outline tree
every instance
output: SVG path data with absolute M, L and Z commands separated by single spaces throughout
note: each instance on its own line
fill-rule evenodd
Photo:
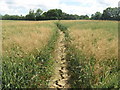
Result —
M 91 15 L 91 19 L 98 20 L 100 20 L 102 16 L 103 15 L 99 12 L 95 12 L 97 13 Z
M 26 19 L 29 20 L 36 20 L 34 10 L 31 10 L 30 8 L 29 14 L 26 15 Z
M 4 14 L 6 15 L 2 16 L 2 19 L 5 20 L 9 20 L 9 15 L 8 14 Z
M 89 18 L 89 16 L 87 15 L 81 15 L 79 19 L 83 19 L 88 20 Z
M 106 20 L 110 20 L 111 18 L 111 13 L 110 15 L 111 9 L 110 7 L 108 8 L 107 9 L 103 11 L 102 18 L 102 19 Z
M 52 10 L 48 10 L 45 14 L 44 12 L 44 16 L 46 17 L 46 19 L 54 20 L 58 20 L 62 19 L 62 10 L 60 9 L 50 9 Z
M 62 18 L 60 19 L 65 20 L 67 19 L 67 13 L 63 12 L 62 14 Z
M 44 12 L 41 16 L 41 20 L 46 20 L 47 19 L 46 15 L 47 17 L 46 13 L 48 12 Z
M 6 14 L 4 15 L 0 15 L 0 19 L 7 20 L 62 20 L 60 19 L 65 20 L 77 20 L 81 19 L 85 20 L 90 19 L 88 15 L 83 15 L 79 16 L 79 15 L 68 14 L 64 12 L 63 13 L 61 9 L 51 9 L 46 12 L 42 13 L 44 12 L 40 9 L 37 9 L 35 13 L 33 9 L 32 11 L 31 8 L 29 12 L 26 16 L 10 15 Z M 113 8 L 109 7 L 107 8 L 102 12 L 104 13 L 96 12 L 96 13 L 91 15 L 91 19 L 94 20 L 120 20 L 120 7 L 117 7 Z
M 112 8 L 110 7 L 108 8 L 103 11 L 102 18 L 104 20 L 120 20 L 120 7 L 116 8 L 118 7 Z
M 2 16 L 2 19 L 5 20 L 21 20 L 21 17 L 17 15 L 12 15 L 4 14 L 6 15 Z
M 41 9 L 37 9 L 36 13 L 35 14 L 36 20 L 40 20 L 41 18 L 41 16 L 43 12 Z

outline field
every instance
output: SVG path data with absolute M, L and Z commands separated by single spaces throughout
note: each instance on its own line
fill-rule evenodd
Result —
M 118 64 L 118 22 L 114 21 L 105 21 L 75 20 L 71 20 L 65 21 L 64 19 L 60 21 L 2 21 L 2 32 L 3 36 L 2 49 L 3 58 L 2 63 L 2 71 L 3 69 L 2 78 L 2 87 L 5 88 L 46 88 L 51 87 L 66 88 L 119 88 L 118 81 L 118 75 L 119 71 Z M 54 80 L 50 79 L 54 77 Z M 50 86 L 49 84 L 54 84 Z
M 70 64 L 70 69 L 71 73 L 74 73 L 73 77 L 71 77 L 72 81 L 71 80 L 73 86 L 79 87 L 83 87 L 102 88 L 107 88 L 118 87 L 118 25 L 117 27 L 118 23 L 117 22 L 107 21 L 70 21 L 69 22 L 65 22 L 62 24 L 66 25 L 70 29 L 69 33 L 69 37 L 71 37 L 71 48 L 74 48 L 71 54 L 74 57 L 70 57 L 69 60 L 71 59 Z M 78 69 L 74 68 L 74 67 L 73 63 L 79 63 L 78 67 Z M 78 78 L 74 78 L 74 77 L 78 75 Z M 79 68 L 79 65 L 80 66 L 82 67 Z M 75 56 L 73 54 L 74 52 Z M 71 60 L 73 59 L 74 61 Z M 73 72 L 76 71 L 75 73 Z M 84 78 L 83 80 L 81 79 Z M 79 85 L 82 84 L 81 86 Z M 72 65 L 73 67 L 71 67 Z M 73 81 L 75 82 L 72 82 Z
M 13 87 L 11 88 L 32 87 L 41 87 L 46 86 L 47 80 L 50 77 L 51 73 L 51 69 L 50 65 L 48 65 L 52 63 L 52 60 L 51 61 L 47 61 L 48 59 L 52 59 L 53 58 L 49 56 L 51 56 L 50 53 L 52 49 L 49 49 L 49 47 L 53 47 L 54 45 L 54 41 L 55 41 L 57 36 L 56 31 L 57 29 L 53 23 L 49 22 L 35 22 L 17 21 L 3 21 L 3 51 L 2 49 L 3 57 L 3 72 L 2 76 L 3 84 L 3 88 L 8 88 Z M 46 67 L 50 67 L 50 68 L 45 69 Z M 46 55 L 48 57 L 43 57 Z M 41 54 L 43 55 L 40 55 Z M 33 84 L 34 83 L 36 84 Z

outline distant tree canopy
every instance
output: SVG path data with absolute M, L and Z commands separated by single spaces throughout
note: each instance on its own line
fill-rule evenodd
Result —
M 103 13 L 97 12 L 96 13 L 91 15 L 91 19 L 96 20 L 120 20 L 120 7 L 116 8 L 118 7 L 113 8 L 109 7 L 107 9 L 103 10 Z
M 14 15 L 10 15 L 6 14 L 3 16 L 1 15 L 3 20 L 24 20 L 25 18 L 25 17 L 21 15 L 22 16 Z
M 41 16 L 43 12 L 41 9 L 37 9 L 36 13 L 35 14 L 36 20 L 41 20 L 42 17 Z
M 35 14 L 33 9 L 32 11 L 30 8 L 29 14 L 28 14 L 24 17 L 28 20 L 36 20 Z
M 103 15 L 99 12 L 95 12 L 97 13 L 91 15 L 91 19 L 96 20 L 101 20 L 102 16 Z
M 116 8 L 118 7 L 114 8 L 109 7 L 108 9 L 107 7 L 107 9 L 103 11 L 102 18 L 102 19 L 109 20 L 120 20 L 120 7 Z
M 60 9 L 53 9 L 49 10 L 45 13 L 43 14 L 46 18 L 48 20 L 58 20 L 62 19 L 62 10 Z
M 51 9 L 46 12 L 44 12 L 40 9 L 38 9 L 35 11 L 30 9 L 29 13 L 25 16 L 11 15 L 6 14 L 2 16 L 3 15 L 0 15 L 0 19 L 7 20 L 82 20 L 80 19 L 87 20 L 89 19 L 94 20 L 120 20 L 120 7 L 116 7 L 114 8 L 108 7 L 107 9 L 103 10 L 103 13 L 97 12 L 96 13 L 91 15 L 91 19 L 88 15 L 82 15 L 80 16 L 75 14 L 75 15 L 72 14 L 68 14 L 64 12 L 60 9 Z

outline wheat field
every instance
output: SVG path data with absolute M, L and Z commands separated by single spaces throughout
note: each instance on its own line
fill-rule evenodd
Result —
M 59 71 L 56 75 L 55 72 L 58 64 L 54 64 L 57 62 L 56 58 L 62 59 L 66 59 L 67 64 L 65 64 L 67 71 L 68 75 L 70 75 L 67 81 L 71 88 L 119 88 L 118 81 L 119 68 L 118 67 L 118 21 L 105 21 L 99 20 L 101 21 L 91 20 L 75 20 L 43 21 L 15 21 L 3 20 L 2 23 L 2 79 L 2 87 L 5 88 L 49 88 L 50 80 L 52 76 L 59 75 Z M 61 34 L 58 32 L 61 32 L 63 41 L 58 41 Z M 59 55 L 65 55 L 64 58 Z M 64 53 L 61 52 L 64 50 Z M 61 47 L 59 46 L 64 45 Z
M 67 26 L 69 28 L 69 32 L 71 39 L 72 37 L 71 43 L 74 47 L 76 49 L 79 51 L 78 57 L 82 57 L 80 55 L 81 53 L 84 58 L 83 60 L 80 59 L 78 60 L 80 64 L 84 64 L 82 70 L 86 74 L 87 78 L 91 78 L 87 81 L 91 84 L 89 85 L 94 88 L 94 87 L 99 88 L 101 87 L 104 88 L 110 87 L 112 85 L 115 87 L 117 87 L 118 83 L 118 46 L 118 22 L 112 21 L 89 21 L 91 20 L 86 21 L 82 20 L 84 21 L 73 21 L 67 22 L 69 21 L 63 21 L 63 24 Z
M 38 54 L 47 44 L 48 46 L 48 42 L 54 34 L 55 30 L 54 31 L 55 27 L 54 24 L 50 22 L 44 22 L 24 21 L 3 21 L 2 24 L 2 29 L 3 39 L 2 46 L 3 61 L 2 59 L 3 65 L 3 86 L 8 88 L 11 87 L 28 87 L 26 86 L 32 87 L 31 85 L 36 82 L 36 84 L 34 85 L 32 86 L 37 86 L 39 87 L 43 82 L 40 78 L 36 80 L 36 78 L 34 79 L 35 76 L 38 77 L 36 73 L 40 73 L 39 66 L 40 68 L 40 62 L 36 60 L 36 58 Z M 40 77 L 43 78 L 45 74 L 46 76 L 45 72 L 40 74 L 44 74 Z M 40 84 L 38 85 L 37 84 L 38 82 Z M 41 82 L 39 81 L 41 80 Z M 37 69 L 39 70 L 36 70 Z

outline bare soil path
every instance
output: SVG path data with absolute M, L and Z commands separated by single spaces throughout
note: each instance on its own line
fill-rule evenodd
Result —
M 54 74 L 50 81 L 49 86 L 51 88 L 57 88 L 55 89 L 64 88 L 70 88 L 68 81 L 70 76 L 68 75 L 67 64 L 66 59 L 66 55 L 65 51 L 66 53 L 65 40 L 65 36 L 63 32 L 61 31 L 59 31 L 60 35 L 58 40 L 57 45 L 55 52 L 55 56 L 57 56 L 55 58 L 56 60 Z

